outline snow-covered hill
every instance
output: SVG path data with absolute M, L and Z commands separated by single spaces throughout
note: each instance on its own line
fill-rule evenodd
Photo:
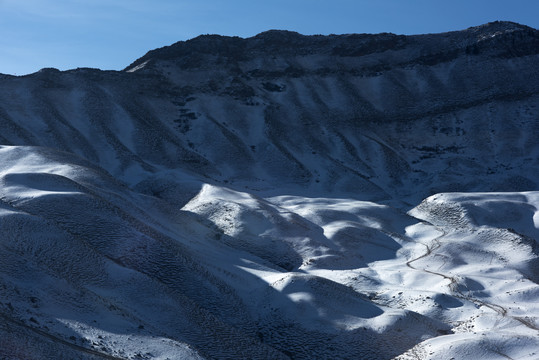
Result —
M 515 23 L 499 22 L 451 33 L 407 36 L 389 34 L 309 36 L 283 31 L 269 31 L 248 39 L 207 35 L 152 51 L 121 72 L 81 69 L 62 72 L 50 68 L 24 77 L 1 76 L 0 93 L 0 358 L 15 359 L 124 359 L 360 359 L 539 358 L 539 211 L 539 67 L 539 31 Z

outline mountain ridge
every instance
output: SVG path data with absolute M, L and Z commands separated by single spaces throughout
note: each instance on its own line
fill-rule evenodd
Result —
M 162 60 L 186 55 L 190 53 L 202 53 L 206 54 L 217 53 L 223 56 L 240 61 L 247 56 L 243 52 L 253 56 L 252 52 L 281 51 L 291 51 L 296 54 L 311 54 L 324 49 L 326 54 L 332 54 L 342 56 L 359 56 L 371 53 L 402 48 L 415 39 L 429 37 L 433 38 L 433 42 L 443 41 L 447 38 L 460 38 L 460 43 L 454 43 L 454 39 L 450 39 L 454 46 L 469 53 L 477 53 L 482 48 L 476 45 L 498 35 L 516 35 L 513 33 L 522 33 L 533 36 L 537 45 L 537 30 L 527 26 L 505 21 L 506 22 L 494 22 L 469 28 L 465 30 L 423 35 L 396 35 L 391 33 L 371 34 L 315 35 L 303 35 L 294 31 L 280 30 L 269 30 L 248 38 L 233 37 L 217 35 L 202 35 L 186 41 L 181 41 L 149 52 L 124 69 L 124 71 L 129 71 L 154 57 Z M 353 47 L 353 50 L 346 51 L 346 47 Z

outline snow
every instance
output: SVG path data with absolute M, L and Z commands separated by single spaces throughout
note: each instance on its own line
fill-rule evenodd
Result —
M 538 263 L 539 215 L 537 121 L 536 57 L 459 56 L 447 60 L 440 51 L 451 41 L 462 47 L 482 29 L 461 33 L 408 38 L 406 47 L 379 51 L 374 47 L 364 56 L 325 56 L 335 49 L 323 46 L 301 55 L 292 51 L 233 62 L 210 52 L 189 67 L 184 58 L 147 59 L 125 72 L 75 71 L 2 79 L 0 150 L 0 358 L 64 358 L 189 359 L 251 358 L 256 359 L 498 359 L 537 359 L 539 344 Z M 416 59 L 423 53 L 439 54 L 431 66 Z M 305 75 L 286 75 L 287 68 L 301 66 Z M 263 82 L 277 83 L 282 91 L 268 91 Z
M 104 172 L 99 179 L 94 171 L 74 163 L 58 163 L 38 148 L 2 147 L 2 201 L 6 204 L 0 213 L 7 231 L 11 221 L 45 222 L 40 234 L 30 234 L 33 224 L 18 234 L 4 231 L 3 254 L 31 247 L 33 252 L 25 254 L 31 275 L 43 266 L 53 272 L 37 286 L 32 277 L 22 278 L 18 271 L 3 270 L 2 285 L 17 288 L 21 296 L 1 299 L 15 309 L 8 317 L 18 319 L 28 310 L 35 323 L 24 324 L 46 332 L 63 341 L 76 340 L 73 345 L 127 358 L 140 354 L 152 358 L 205 358 L 206 349 L 198 353 L 195 337 L 188 334 L 178 337 L 173 334 L 181 327 L 190 327 L 210 344 L 215 341 L 209 351 L 225 351 L 217 345 L 220 334 L 202 335 L 205 331 L 184 307 L 193 300 L 204 307 L 204 322 L 216 315 L 229 322 L 242 310 L 245 318 L 232 320 L 243 326 L 257 322 L 267 344 L 278 348 L 283 340 L 275 331 L 287 336 L 286 348 L 301 353 L 301 340 L 289 336 L 307 331 L 332 336 L 349 332 L 355 335 L 332 342 L 344 354 L 367 348 L 368 341 L 395 341 L 395 351 L 377 353 L 380 357 L 397 356 L 406 359 L 425 352 L 431 358 L 464 357 L 472 353 L 483 359 L 507 356 L 532 359 L 539 344 L 537 340 L 539 287 L 534 279 L 536 222 L 539 196 L 536 192 L 506 193 L 447 193 L 430 196 L 406 214 L 402 210 L 374 202 L 342 198 L 312 198 L 301 196 L 277 196 L 265 198 L 223 186 L 200 183 L 199 192 L 176 213 L 170 213 L 163 205 L 148 198 L 136 208 L 125 205 L 143 200 L 126 188 L 119 188 Z M 84 218 L 96 216 L 80 213 L 78 218 L 67 216 L 58 205 L 51 212 L 48 203 L 77 201 L 98 201 L 87 211 L 103 210 L 107 219 L 93 235 L 76 229 Z M 68 266 L 69 272 L 55 267 L 48 257 L 56 251 L 68 253 L 79 235 L 79 255 L 91 248 L 92 256 Z M 116 228 L 123 228 L 126 216 L 135 222 L 143 221 L 154 230 L 140 230 L 139 239 L 118 237 Z M 29 307 L 23 291 L 43 305 Z M 144 259 L 137 247 L 144 247 L 147 256 L 155 252 L 160 257 Z M 92 275 L 83 267 L 90 263 L 99 264 Z M 181 252 L 165 256 L 161 249 Z M 309 352 L 322 349 L 311 343 Z M 109 211 L 116 206 L 124 215 Z M 258 351 L 272 351 L 259 344 Z M 292 326 L 289 333 L 281 327 Z M 191 277 L 198 279 L 195 288 Z M 141 294 L 161 294 L 148 297 Z

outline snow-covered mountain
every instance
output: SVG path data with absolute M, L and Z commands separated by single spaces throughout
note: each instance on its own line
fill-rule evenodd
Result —
M 539 139 L 539 31 L 510 22 L 497 22 L 456 32 L 413 36 L 356 34 L 307 37 L 290 31 L 267 31 L 249 39 L 207 35 L 151 51 L 122 71 L 44 69 L 24 77 L 0 76 L 0 358 L 15 359 L 124 359 L 360 359 L 539 358 Z

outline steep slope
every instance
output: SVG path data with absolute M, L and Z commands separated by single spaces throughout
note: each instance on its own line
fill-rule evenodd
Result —
M 287 31 L 269 31 L 248 39 L 207 35 L 151 51 L 120 72 L 81 68 L 64 72 L 49 68 L 24 77 L 0 76 L 0 105 L 0 358 L 245 359 L 382 359 L 513 358 L 537 358 L 539 317 L 536 301 L 539 289 L 539 188 L 539 107 L 539 31 L 519 24 L 498 22 L 455 32 L 414 36 L 355 34 L 310 37 Z
M 47 146 L 74 153 L 96 163 L 113 175 L 132 185 L 143 180 L 149 193 L 171 185 L 162 181 L 162 173 L 168 169 L 178 169 L 244 189 L 269 190 L 284 183 L 298 194 L 320 193 L 349 194 L 368 200 L 410 197 L 414 202 L 440 191 L 482 190 L 532 190 L 536 187 L 538 114 L 539 71 L 537 67 L 539 36 L 536 30 L 513 23 L 492 23 L 458 32 L 420 36 L 372 35 L 304 36 L 292 32 L 270 31 L 248 39 L 204 36 L 150 52 L 122 72 L 106 72 L 90 69 L 80 69 L 64 72 L 47 69 L 29 76 L 3 78 L 0 99 L 1 143 L 6 144 Z

